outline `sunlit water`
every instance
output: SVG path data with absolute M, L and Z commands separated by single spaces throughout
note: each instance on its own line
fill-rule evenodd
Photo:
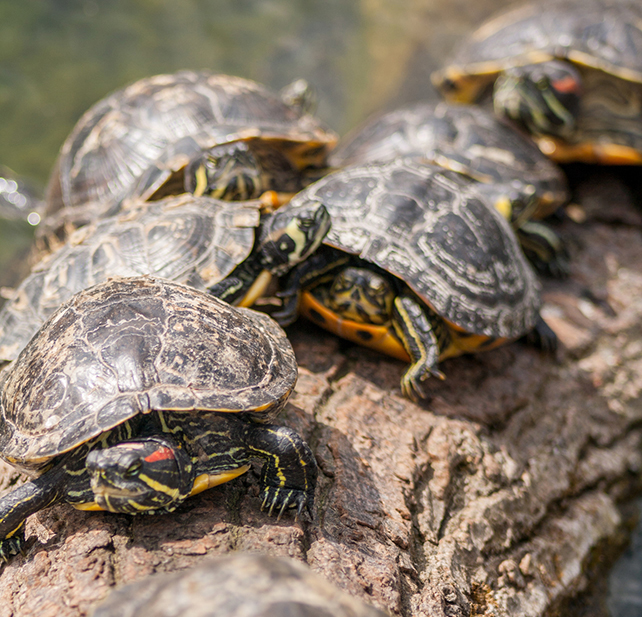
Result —
M 188 68 L 234 74 L 260 81 L 276 89 L 301 76 L 309 80 L 319 91 L 319 116 L 341 135 L 373 112 L 417 100 L 437 97 L 428 79 L 458 41 L 495 10 L 509 4 L 508 0 L 285 0 L 59 0 L 1 0 L 0 5 L 0 163 L 44 186 L 60 145 L 82 113 L 109 92 L 141 77 Z M 26 271 L 25 253 L 32 233 L 27 222 L 0 220 L 0 287 L 15 284 Z M 631 561 L 618 571 L 614 590 L 628 589 L 611 603 L 614 617 L 641 615 L 642 594 L 639 587 L 642 549 L 638 544 Z M 638 587 L 631 589 L 626 576 L 637 571 Z M 636 612 L 626 612 L 626 598 L 636 605 Z

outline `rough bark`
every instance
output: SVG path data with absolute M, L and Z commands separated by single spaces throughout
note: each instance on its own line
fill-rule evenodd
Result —
M 571 280 L 546 283 L 544 315 L 565 346 L 554 360 L 520 342 L 489 352 L 443 362 L 447 381 L 432 383 L 432 399 L 419 406 L 401 397 L 398 384 L 405 365 L 344 342 L 303 323 L 290 330 L 301 367 L 296 391 L 283 421 L 306 435 L 321 468 L 314 522 L 277 521 L 260 512 L 256 471 L 191 499 L 174 514 L 136 517 L 77 511 L 64 504 L 29 518 L 27 552 L 4 567 L 0 576 L 0 617 L 31 615 L 68 617 L 87 614 L 115 586 L 138 580 L 150 574 L 187 568 L 210 555 L 249 550 L 301 559 L 339 587 L 395 615 L 429 615 L 433 617 L 540 617 L 564 610 L 571 598 L 591 588 L 593 578 L 623 539 L 624 520 L 618 505 L 640 487 L 642 456 L 642 221 L 625 187 L 609 178 L 607 183 L 586 184 L 578 194 L 582 208 L 571 209 L 579 223 L 568 220 L 559 226 L 574 256 Z M 19 476 L 8 466 L 2 468 L 0 490 L 6 491 Z

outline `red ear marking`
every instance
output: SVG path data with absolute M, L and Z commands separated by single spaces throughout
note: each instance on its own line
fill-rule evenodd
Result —
M 563 93 L 578 92 L 580 91 L 580 86 L 576 79 L 570 76 L 567 76 L 552 82 L 553 87 L 559 92 Z
M 150 463 L 162 460 L 171 459 L 175 459 L 174 452 L 169 448 L 162 446 L 143 460 Z

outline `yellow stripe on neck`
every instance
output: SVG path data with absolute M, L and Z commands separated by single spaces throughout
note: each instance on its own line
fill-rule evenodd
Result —
M 195 174 L 196 185 L 193 194 L 198 197 L 202 196 L 204 194 L 208 184 L 205 167 L 202 165 L 196 169 Z
M 272 275 L 268 270 L 263 270 L 257 277 L 250 287 L 245 295 L 237 305 L 241 307 L 250 307 L 255 303 L 257 299 L 264 295 L 272 280 Z
M 216 474 L 202 474 L 196 477 L 190 495 L 192 496 L 211 488 L 229 481 L 241 475 L 250 469 L 250 465 L 248 464 L 236 469 Z

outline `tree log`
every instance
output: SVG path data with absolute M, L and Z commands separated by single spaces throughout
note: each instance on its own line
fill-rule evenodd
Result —
M 340 340 L 308 324 L 298 323 L 290 332 L 301 368 L 298 386 L 282 420 L 306 436 L 321 467 L 313 521 L 295 521 L 287 515 L 279 522 L 259 511 L 258 470 L 190 499 L 173 514 L 137 517 L 76 511 L 69 505 L 57 505 L 28 519 L 26 552 L 3 567 L 0 577 L 0 617 L 31 615 L 58 617 L 85 615 L 115 587 L 140 579 L 154 572 L 170 572 L 198 564 L 209 555 L 248 550 L 297 558 L 344 590 L 396 616 L 467 617 L 543 617 L 563 610 L 574 597 L 591 589 L 597 576 L 622 544 L 625 521 L 618 505 L 639 489 L 642 454 L 642 220 L 626 188 L 610 175 L 601 184 L 594 178 L 578 190 L 580 205 L 571 209 L 574 219 L 558 225 L 573 254 L 571 279 L 545 282 L 544 317 L 559 336 L 563 347 L 554 359 L 519 341 L 490 352 L 453 359 L 441 364 L 447 380 L 431 382 L 431 399 L 419 405 L 401 397 L 399 383 L 405 365 Z M 7 464 L 0 469 L 0 488 L 4 494 L 20 479 Z

